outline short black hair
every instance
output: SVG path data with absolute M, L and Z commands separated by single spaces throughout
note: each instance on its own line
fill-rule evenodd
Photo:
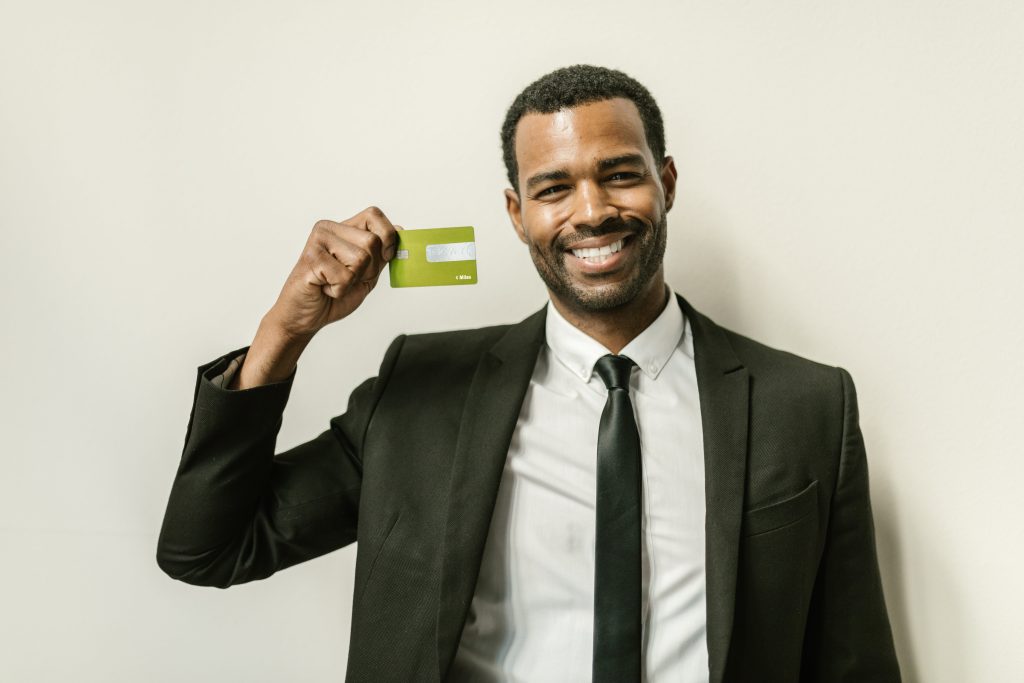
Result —
M 518 193 L 518 165 L 515 153 L 515 133 L 518 122 L 528 113 L 547 114 L 585 104 L 621 97 L 632 101 L 637 108 L 644 127 L 647 142 L 657 162 L 661 162 L 665 155 L 664 125 L 660 109 L 650 92 L 640 83 L 621 71 L 597 66 L 579 64 L 558 69 L 543 76 L 526 87 L 514 100 L 507 113 L 501 131 L 503 155 L 509 181 Z

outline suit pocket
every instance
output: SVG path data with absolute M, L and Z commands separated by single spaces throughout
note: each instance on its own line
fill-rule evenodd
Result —
M 743 536 L 749 537 L 774 531 L 791 525 L 816 512 L 817 508 L 817 493 L 818 483 L 816 479 L 801 491 L 782 500 L 746 511 L 743 520 Z

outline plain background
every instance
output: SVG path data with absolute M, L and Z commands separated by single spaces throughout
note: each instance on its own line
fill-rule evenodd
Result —
M 156 538 L 184 437 L 198 365 L 249 342 L 318 218 L 342 219 L 374 203 L 405 227 L 477 226 L 479 286 L 391 291 L 385 278 L 363 309 L 319 335 L 301 361 L 278 443 L 280 450 L 314 437 L 343 409 L 350 389 L 376 371 L 384 347 L 396 334 L 516 321 L 543 305 L 545 293 L 504 212 L 498 128 L 512 97 L 527 83 L 556 67 L 584 61 L 623 69 L 646 84 L 660 102 L 680 176 L 678 201 L 671 213 L 667 273 L 671 285 L 719 323 L 780 348 L 849 369 L 857 384 L 867 445 L 884 586 L 906 680 L 940 683 L 1022 681 L 1022 455 L 1024 187 L 1024 4 L 1007 1 L 444 3 L 102 2 L 4 2 L 0 19 L 0 180 L 3 444 L 0 495 L 0 679 L 7 681 L 340 681 L 346 662 L 354 552 L 351 548 L 228 591 L 190 587 L 164 577 L 154 562 Z

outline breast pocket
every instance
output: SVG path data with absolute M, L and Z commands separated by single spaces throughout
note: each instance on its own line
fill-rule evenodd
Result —
M 817 495 L 818 483 L 816 479 L 802 490 L 782 500 L 746 511 L 743 518 L 743 536 L 749 537 L 774 531 L 793 525 L 817 512 Z
M 800 645 L 803 641 L 821 550 L 818 505 L 818 481 L 813 481 L 803 489 L 744 512 L 740 552 L 733 647 L 740 647 L 737 651 L 759 653 L 750 661 L 771 661 L 784 669 L 786 661 L 798 670 L 800 658 Z M 778 677 L 751 674 L 750 680 L 783 680 Z

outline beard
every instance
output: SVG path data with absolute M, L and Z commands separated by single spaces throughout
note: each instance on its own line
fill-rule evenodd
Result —
M 539 275 L 550 291 L 566 304 L 578 310 L 590 312 L 604 311 L 621 307 L 635 300 L 645 289 L 662 266 L 667 240 L 667 214 L 663 214 L 659 222 L 652 227 L 636 219 L 610 219 L 595 229 L 586 228 L 575 231 L 570 238 L 559 239 L 551 246 L 545 248 L 530 240 L 528 244 L 530 254 Z M 573 276 L 566 264 L 566 259 L 574 257 L 565 250 L 577 242 L 619 231 L 629 231 L 630 249 L 636 251 L 636 260 L 625 278 L 615 282 L 602 283 L 595 278 L 595 285 L 585 285 Z

